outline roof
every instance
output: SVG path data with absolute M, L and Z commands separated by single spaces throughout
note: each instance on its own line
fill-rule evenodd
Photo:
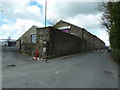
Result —
M 28 29 L 25 33 L 16 40 L 17 41 L 26 33 L 32 28 L 34 27 L 39 28 L 38 26 L 33 25 L 32 27 Z
M 83 30 L 87 32 L 93 36 L 94 37 L 95 37 L 104 43 L 102 40 L 95 35 L 94 35 L 89 32 L 84 28 L 82 28 L 73 24 L 70 23 L 62 20 L 61 20 L 52 27 L 54 27 L 61 23 L 66 23 L 70 25 L 74 26 Z

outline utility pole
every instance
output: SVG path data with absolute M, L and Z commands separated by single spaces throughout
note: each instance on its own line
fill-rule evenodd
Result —
M 2 26 L 3 20 L 3 10 L 4 12 L 2 4 L 2 0 L 1 1 L 0 9 L 1 13 L 1 18 L 2 18 L 1 22 L 1 26 Z
M 2 26 L 3 20 L 3 9 L 1 9 L 1 18 L 2 18 L 1 22 L 1 26 Z
M 46 28 L 46 24 L 47 16 L 47 0 L 45 2 L 45 26 Z
M 3 10 L 4 12 L 3 7 L 2 0 L 0 0 L 1 4 L 0 2 L 0 9 L 1 15 L 0 19 L 1 17 L 0 25 L 0 29 L 2 27 L 3 23 L 3 17 L 4 19 L 3 14 Z M 3 42 L 8 40 L 5 40 L 1 39 L 2 43 Z

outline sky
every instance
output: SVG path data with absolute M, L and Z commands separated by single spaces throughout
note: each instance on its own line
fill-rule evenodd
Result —
M 45 6 L 45 0 L 2 0 L 0 6 L 0 39 L 6 39 L 9 37 L 11 37 L 13 39 L 17 39 L 32 26 L 35 25 L 39 27 L 44 27 Z M 86 29 L 86 30 L 95 35 L 105 42 L 106 45 L 109 45 L 109 39 L 108 34 L 101 24 L 100 22 L 102 14 L 103 13 L 96 8 L 98 8 L 98 4 L 99 2 L 95 0 L 91 0 L 91 3 L 90 0 L 84 0 L 84 2 L 81 0 L 47 0 L 47 20 L 52 19 L 54 19 L 58 21 L 60 20 L 64 20 L 65 21 Z M 49 26 L 49 23 L 47 23 L 47 26 Z

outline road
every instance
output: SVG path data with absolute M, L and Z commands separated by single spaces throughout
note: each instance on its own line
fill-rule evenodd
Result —
M 65 57 L 56 58 L 48 60 L 48 62 L 36 61 L 32 60 L 30 56 L 25 55 L 21 55 L 18 51 L 18 49 L 14 47 L 3 47 L 2 53 L 2 87 L 5 88 L 118 88 L 118 71 L 117 67 L 110 59 L 108 53 L 104 52 L 105 53 L 99 52 L 101 53 L 95 52 L 89 52 L 75 55 L 71 56 Z M 12 65 L 14 64 L 16 66 L 11 67 L 7 67 L 8 65 Z

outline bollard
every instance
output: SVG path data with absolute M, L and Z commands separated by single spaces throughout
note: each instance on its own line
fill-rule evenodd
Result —
M 37 49 L 35 49 L 35 58 L 37 61 L 38 55 L 39 53 Z
M 102 54 L 104 52 L 102 49 Z
M 99 49 L 98 52 L 99 54 Z
M 107 54 L 107 49 L 106 52 Z

